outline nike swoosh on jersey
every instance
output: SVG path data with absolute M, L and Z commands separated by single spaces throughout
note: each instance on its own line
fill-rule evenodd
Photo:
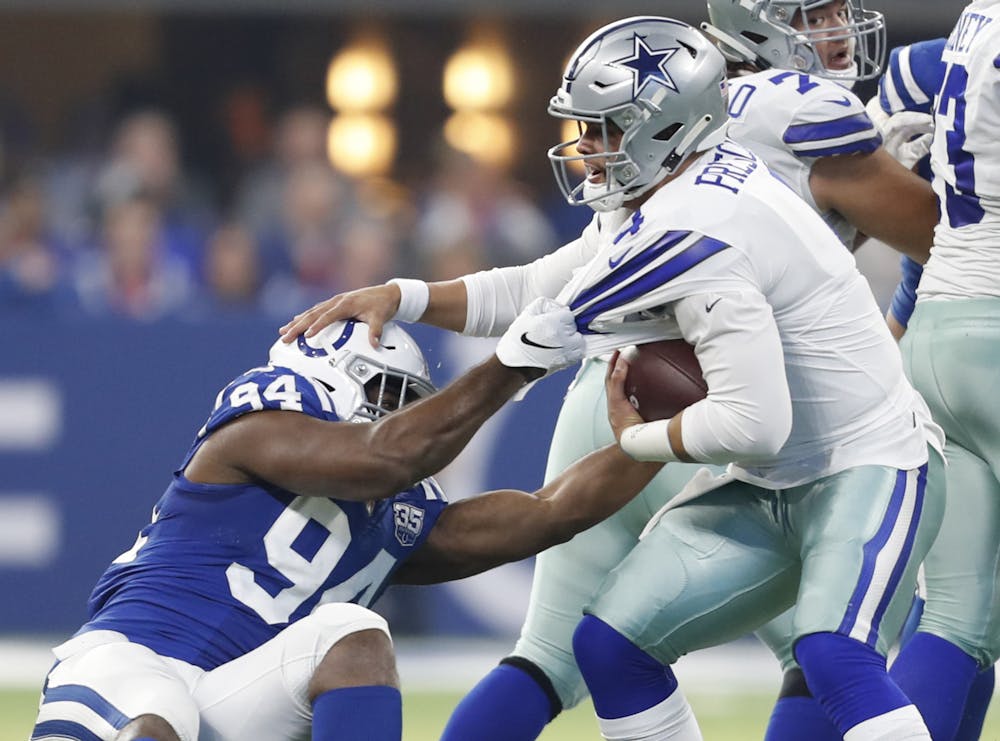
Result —
M 720 297 L 705 306 L 706 313 L 710 313 L 715 306 L 723 299 Z
M 850 107 L 852 103 L 851 99 L 846 96 L 841 96 L 840 98 L 826 99 L 825 102 L 833 103 L 834 104 L 845 107 Z
M 614 268 L 618 266 L 625 258 L 631 251 L 632 247 L 629 247 L 628 249 L 616 258 L 608 258 L 608 264 L 610 268 Z
M 533 341 L 528 337 L 527 332 L 526 332 L 521 335 L 520 339 L 523 344 L 534 347 L 542 349 L 558 349 L 560 346 L 551 346 L 538 343 Z

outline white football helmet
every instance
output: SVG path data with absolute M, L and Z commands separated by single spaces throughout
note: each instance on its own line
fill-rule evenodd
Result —
M 547 111 L 554 117 L 602 126 L 605 153 L 581 154 L 576 150 L 577 139 L 564 142 L 548 150 L 557 183 L 570 205 L 587 204 L 599 211 L 610 211 L 648 191 L 695 152 L 705 150 L 723 140 L 727 121 L 724 56 L 700 32 L 685 23 L 664 17 L 643 16 L 624 19 L 605 26 L 586 39 L 571 56 L 564 73 L 562 85 L 551 100 Z M 597 186 L 571 172 L 571 164 L 604 157 L 605 182 Z M 619 149 L 608 148 L 609 123 L 623 132 Z
M 748 63 L 759 69 L 775 68 L 808 73 L 846 83 L 876 78 L 882 73 L 886 52 L 886 33 L 883 13 L 864 9 L 863 0 L 707 0 L 709 22 L 701 25 L 705 33 L 719 42 L 720 49 L 730 61 Z M 810 11 L 836 1 L 843 1 L 848 15 L 848 22 L 842 27 L 798 30 L 791 25 L 797 15 L 801 20 Z M 854 57 L 853 64 L 844 70 L 826 69 L 814 43 L 844 40 L 851 45 Z
M 344 421 L 370 421 L 399 408 L 410 401 L 432 394 L 436 390 L 430 378 L 427 364 L 418 345 L 408 333 L 395 323 L 389 322 L 384 325 L 379 347 L 373 349 L 368 340 L 368 326 L 361 321 L 337 321 L 308 339 L 301 335 L 295 341 L 287 344 L 280 339 L 270 348 L 269 359 L 270 365 L 288 368 L 301 375 L 319 382 L 330 393 L 337 414 Z

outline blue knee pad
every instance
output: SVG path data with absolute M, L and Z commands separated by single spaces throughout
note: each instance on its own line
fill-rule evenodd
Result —
M 917 632 L 902 648 L 890 671 L 890 675 L 918 708 L 933 738 L 953 739 L 962 721 L 970 691 L 979 672 L 976 660 L 947 640 L 928 633 Z M 985 716 L 985 707 L 981 708 Z
M 861 642 L 843 635 L 832 633 L 815 633 L 800 638 L 794 648 L 795 656 L 804 673 L 811 692 L 842 733 L 869 719 L 911 704 L 911 702 L 888 676 L 885 658 L 872 648 Z
M 591 694 L 595 709 L 599 717 L 609 719 L 630 716 L 655 706 L 672 694 L 678 685 L 671 669 L 647 654 L 610 626 L 592 615 L 585 615 L 573 635 L 573 649 L 578 666 Z
M 509 657 L 478 682 L 460 702 L 450 717 L 439 741 L 465 741 L 470 738 L 479 741 L 534 741 L 561 709 L 557 696 L 548 679 L 540 669 L 521 657 Z

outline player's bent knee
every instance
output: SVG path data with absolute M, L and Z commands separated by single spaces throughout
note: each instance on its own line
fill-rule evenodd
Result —
M 149 738 L 158 741 L 181 741 L 180 736 L 166 720 L 159 716 L 152 714 L 146 714 L 136 718 L 123 727 L 115 737 L 115 741 L 129 741 L 140 738 L 144 739 Z
M 398 687 L 398 676 L 396 672 L 394 653 L 388 625 L 384 618 L 371 610 L 352 603 L 331 603 L 319 607 L 310 615 L 287 629 L 295 633 L 291 640 L 305 645 L 288 647 L 301 652 L 307 649 L 315 652 L 317 664 L 309 681 L 308 691 L 310 699 L 326 691 L 343 687 L 378 685 Z
M 388 637 L 390 634 L 388 624 L 384 618 L 371 610 L 352 603 L 333 603 L 320 606 L 310 615 L 291 627 L 296 628 L 303 626 L 310 632 L 321 631 L 326 637 L 332 637 L 337 640 L 351 633 L 371 629 L 382 630 Z
M 348 687 L 367 686 L 386 686 L 398 688 L 399 682 L 392 643 L 387 634 L 377 629 L 370 629 L 350 634 L 335 643 L 327 652 L 317 667 L 309 684 L 310 700 L 326 691 Z
M 335 603 L 321 606 L 311 614 L 288 627 L 279 636 L 285 661 L 297 657 L 312 656 L 315 664 L 319 663 L 331 649 L 335 645 L 351 635 L 364 631 L 381 631 L 391 648 L 391 639 L 388 625 L 385 619 L 376 613 L 358 605 L 347 603 Z

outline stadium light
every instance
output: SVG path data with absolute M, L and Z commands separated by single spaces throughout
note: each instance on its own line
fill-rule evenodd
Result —
M 444 131 L 445 140 L 453 149 L 466 153 L 474 159 L 501 169 L 507 168 L 512 162 L 515 149 L 515 128 L 509 118 L 499 114 L 470 111 L 460 111 L 451 115 L 445 124 Z
M 364 177 L 387 174 L 394 160 L 397 145 L 396 128 L 386 116 L 378 114 L 366 114 L 352 113 L 337 116 L 332 120 L 328 131 L 327 146 L 328 157 L 332 165 L 339 170 L 351 176 Z
M 326 80 L 326 91 L 328 102 L 335 110 L 346 113 L 369 112 L 383 110 L 394 103 L 397 95 L 398 85 L 397 73 L 389 50 L 383 41 L 373 38 L 364 38 L 353 43 L 336 54 L 328 66 Z

